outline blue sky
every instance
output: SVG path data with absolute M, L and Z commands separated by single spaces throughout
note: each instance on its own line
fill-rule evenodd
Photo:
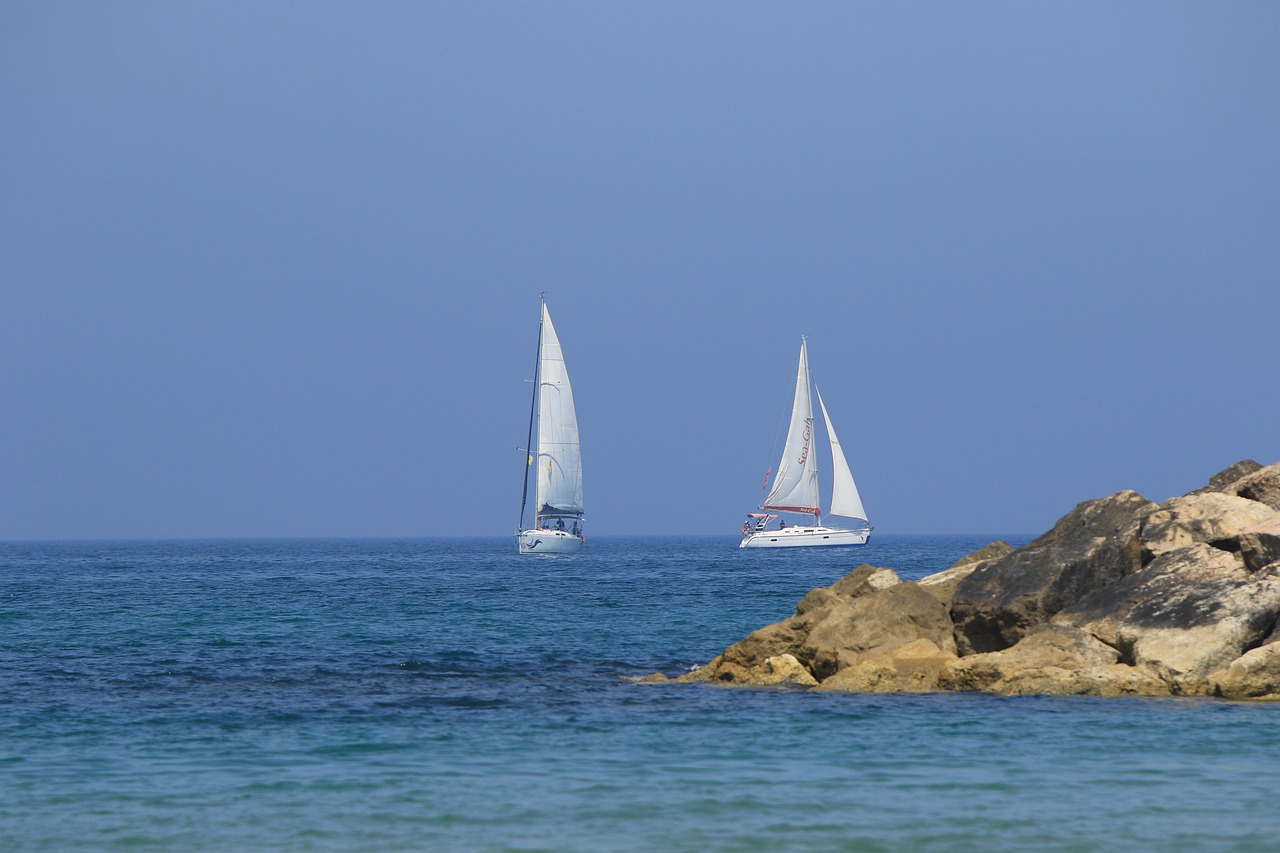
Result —
M 0 538 L 504 535 L 515 526 L 540 291 L 546 291 L 578 398 L 590 534 L 734 533 L 779 449 L 801 333 L 873 522 L 882 533 L 1041 532 L 1080 501 L 1130 487 L 1157 501 L 1187 491 L 1239 458 L 1280 461 L 1276 329 L 1280 306 L 1280 6 L 1269 3 L 310 3 L 13 3 L 0 19 Z

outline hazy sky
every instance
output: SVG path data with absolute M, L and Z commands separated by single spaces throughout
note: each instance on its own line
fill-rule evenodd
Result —
M 540 291 L 546 291 L 575 388 L 583 441 L 588 533 L 735 533 L 781 447 L 801 335 L 877 531 L 1040 533 L 1080 501 L 1130 487 L 1157 501 L 1190 490 L 1238 459 L 1280 460 L 1280 3 L 604 3 L 6 2 L 0 36 L 0 538 L 509 534 L 517 518 Z

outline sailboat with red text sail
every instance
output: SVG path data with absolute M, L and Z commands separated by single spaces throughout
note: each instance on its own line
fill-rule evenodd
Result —
M 760 506 L 761 512 L 749 513 L 743 527 L 740 548 L 777 548 L 863 545 L 868 541 L 872 529 L 852 474 L 817 386 L 813 384 L 823 416 L 831 449 L 833 485 L 828 514 L 849 519 L 855 523 L 848 528 L 827 526 L 822 523 L 818 461 L 813 445 L 815 429 L 806 338 L 802 337 L 799 365 L 791 418 L 784 450 L 770 489 Z M 812 523 L 787 523 L 783 513 L 813 515 Z M 778 527 L 771 527 L 773 519 L 778 519 Z

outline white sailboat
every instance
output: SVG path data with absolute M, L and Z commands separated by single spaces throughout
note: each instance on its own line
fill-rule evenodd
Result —
M 538 350 L 530 415 L 529 438 L 520 513 L 516 534 L 519 554 L 566 554 L 576 552 L 583 543 L 583 486 L 578 428 L 571 388 L 561 346 L 543 296 L 541 307 Z M 524 527 L 530 469 L 535 470 L 534 521 L 532 528 Z
M 771 488 L 757 513 L 749 513 L 742 529 L 740 548 L 774 548 L 861 545 L 866 543 L 872 530 L 851 472 L 819 392 L 818 396 L 832 452 L 833 484 L 829 515 L 852 519 L 856 524 L 851 528 L 829 527 L 822 524 L 817 456 L 811 444 L 815 435 L 806 340 L 803 336 L 791 419 L 785 447 Z M 778 513 L 811 514 L 814 519 L 811 525 L 786 523 Z M 771 519 L 779 519 L 779 527 L 770 529 Z

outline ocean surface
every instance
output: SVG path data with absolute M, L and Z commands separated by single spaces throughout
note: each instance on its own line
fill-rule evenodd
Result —
M 981 695 L 864 695 L 634 683 L 643 673 L 687 671 L 760 626 L 788 617 L 809 588 L 830 584 L 862 562 L 895 568 L 907 580 L 939 570 L 995 538 L 991 536 L 882 537 L 861 548 L 822 552 L 739 552 L 736 538 L 592 538 L 572 557 L 518 557 L 511 537 L 478 539 L 0 543 L 0 850 L 705 851 L 1274 850 L 1280 848 L 1280 706 L 1191 699 L 1006 698 Z

